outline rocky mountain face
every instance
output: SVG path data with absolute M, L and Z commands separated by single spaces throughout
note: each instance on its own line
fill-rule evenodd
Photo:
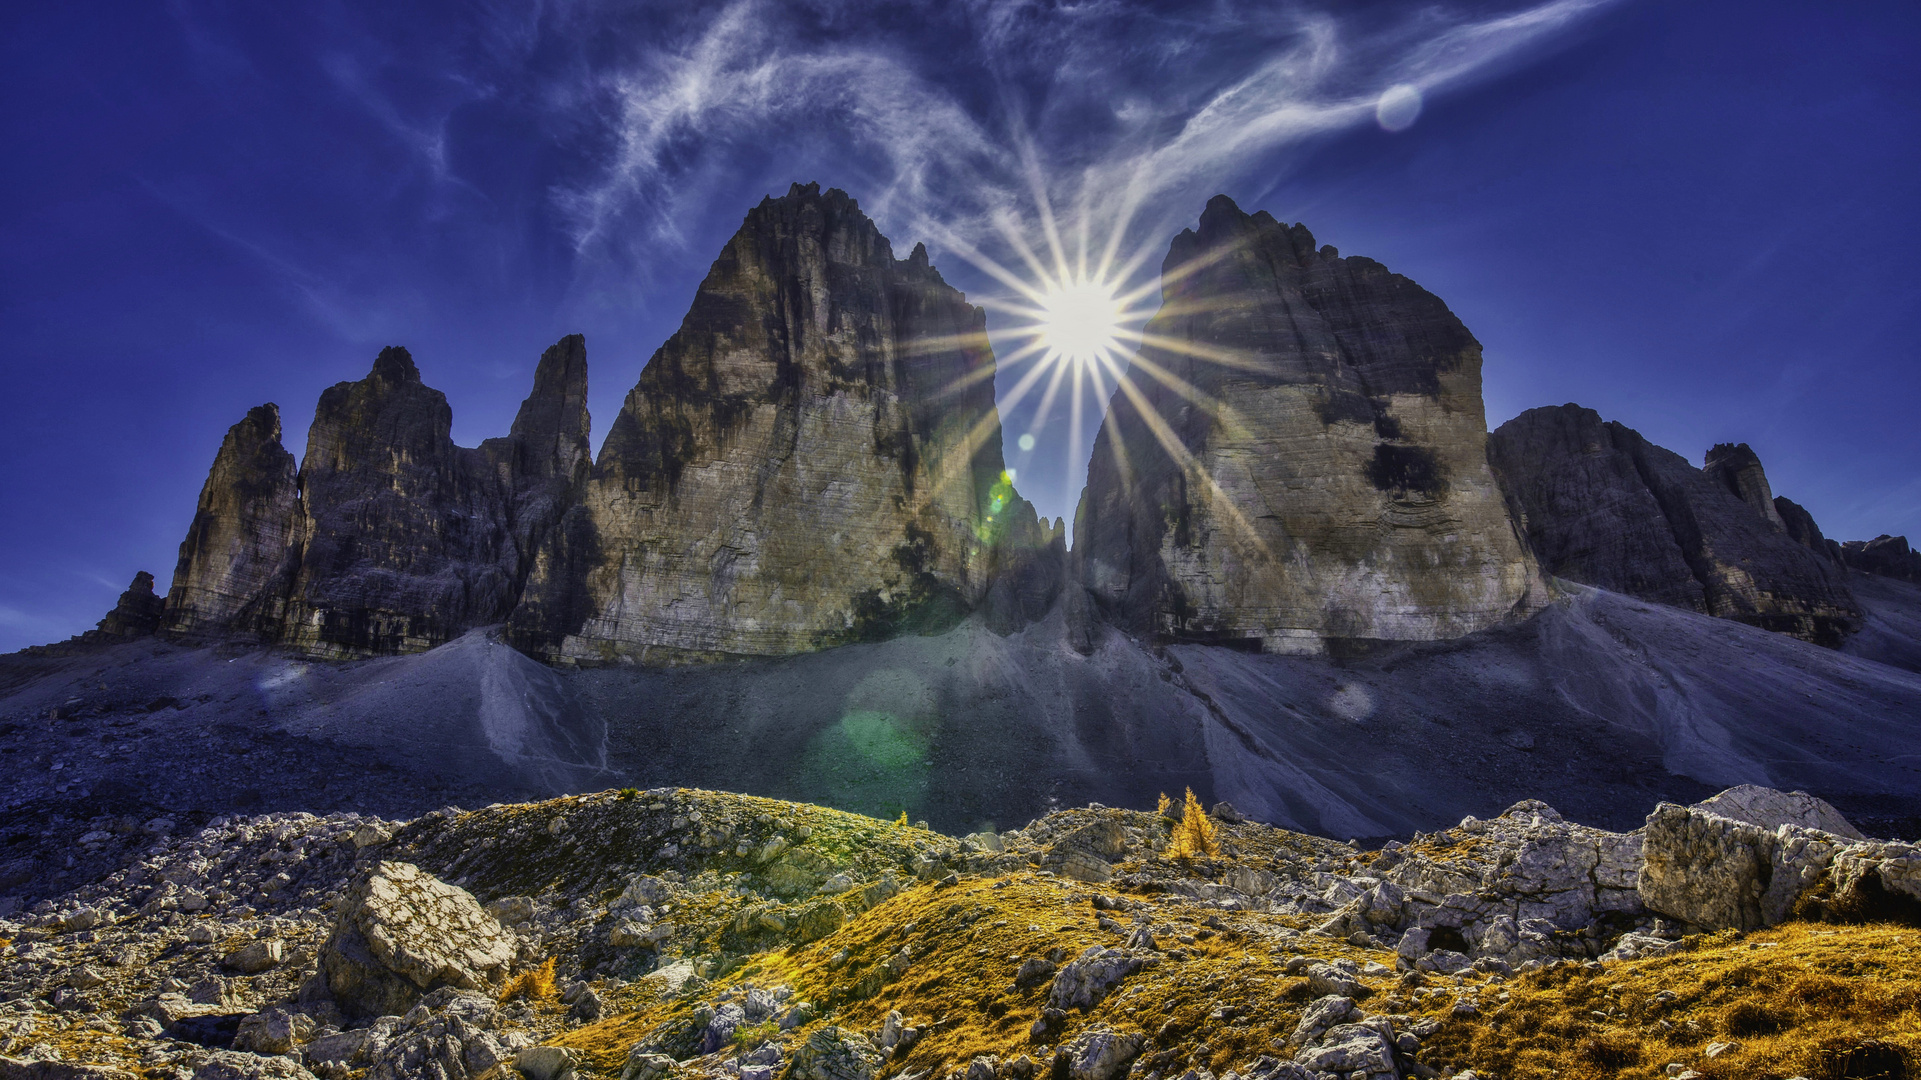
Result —
M 1912 549 L 1904 536 L 1890 536 L 1885 534 L 1870 541 L 1850 541 L 1839 545 L 1841 558 L 1849 567 L 1861 571 L 1913 582 L 1921 582 L 1921 554 Z
M 1163 265 L 1163 305 L 1098 437 L 1076 523 L 1075 576 L 1093 598 L 1096 613 L 1132 631 L 1171 640 L 1256 643 L 1266 651 L 1315 653 L 1330 639 L 1425 640 L 1459 636 L 1525 613 L 1544 601 L 1535 565 L 1512 525 L 1487 462 L 1479 344 L 1439 299 L 1374 261 L 1319 248 L 1304 225 L 1284 226 L 1263 211 L 1250 216 L 1221 195 L 1209 203 L 1198 226 L 1177 236 Z
M 1748 623 L 1825 644 L 1837 644 L 1862 614 L 1835 562 L 1800 542 L 1779 512 L 1757 457 L 1744 445 L 1715 447 L 1705 472 L 1618 422 L 1604 422 L 1594 411 L 1571 405 L 1532 409 L 1501 426 L 1489 439 L 1489 455 L 1544 570 L 1571 580 Z M 1801 510 L 1796 525 L 1805 535 L 1813 520 Z
M 322 394 L 300 467 L 282 445 L 278 411 L 272 404 L 255 409 L 228 433 L 206 483 L 169 592 L 164 630 L 175 638 L 250 637 L 326 656 L 360 656 L 428 649 L 471 628 L 504 620 L 516 602 L 537 542 L 550 529 L 582 479 L 588 452 L 584 342 L 573 335 L 546 352 L 511 434 L 474 450 L 453 445 L 450 409 L 442 392 L 426 387 L 405 348 L 384 349 L 366 379 L 334 385 Z
M 1749 504 L 1762 518 L 1777 529 L 1786 532 L 1787 527 L 1776 506 L 1775 499 L 1759 458 L 1746 443 L 1728 444 L 1715 444 L 1707 453 L 1702 470 L 1708 476 L 1717 481 L 1732 494 Z
M 456 447 L 450 436 L 452 415 L 443 393 L 425 386 L 406 349 L 384 348 L 365 380 L 334 385 L 321 395 L 302 464 L 292 574 L 279 640 L 313 652 L 349 655 L 406 651 L 430 647 L 471 626 L 503 619 L 513 604 L 516 554 L 509 531 L 508 489 L 498 480 L 484 452 Z
M 155 594 L 155 580 L 151 572 L 141 571 L 135 575 L 128 589 L 121 594 L 115 607 L 99 623 L 94 633 L 111 638 L 130 638 L 151 635 L 159 629 L 165 614 L 165 599 Z
M 1462 636 L 1538 610 L 1548 598 L 1539 571 L 1832 644 L 1860 619 L 1844 578 L 1851 569 L 1921 581 L 1921 561 L 1899 537 L 1836 545 L 1801 507 L 1773 494 L 1757 455 L 1743 443 L 1714 446 L 1702 470 L 1581 408 L 1535 410 L 1485 435 L 1478 342 L 1439 299 L 1377 263 L 1317 246 L 1309 232 L 1218 198 L 1173 242 L 1163 268 L 1164 302 L 1097 438 L 1070 554 L 1063 523 L 1041 521 L 1005 472 L 984 315 L 932 267 L 922 245 L 903 260 L 845 192 L 800 185 L 752 210 L 712 266 L 679 330 L 652 357 L 592 460 L 584 339 L 571 335 L 547 350 L 509 434 L 470 449 L 454 445 L 446 396 L 425 385 L 405 348 L 384 349 L 366 378 L 324 392 L 300 463 L 282 444 L 278 407 L 261 405 L 228 432 L 206 481 L 157 625 L 172 640 L 250 639 L 338 658 L 424 651 L 478 627 L 505 622 L 514 647 L 551 664 L 674 663 L 789 654 L 947 629 L 969 614 L 1005 635 L 1063 609 L 1076 646 L 1091 652 L 1101 624 L 1153 642 L 1219 643 L 1303 655 Z M 111 640 L 146 633 L 156 604 L 133 595 L 98 633 Z
M 799 185 L 753 209 L 713 265 L 678 332 L 652 357 L 619 414 L 579 497 L 540 552 L 510 633 L 535 656 L 566 662 L 699 660 L 732 655 L 780 655 L 949 625 L 992 597 L 1004 623 L 1031 617 L 1052 602 L 1049 560 L 1061 557 L 1060 543 L 1013 490 L 1003 466 L 984 315 L 944 282 L 919 245 L 904 261 L 846 193 Z M 997 569 L 1007 586 L 991 592 Z
M 281 444 L 282 429 L 278 407 L 271 403 L 254 408 L 226 434 L 201 493 L 194 517 L 182 546 L 166 602 L 165 631 L 180 638 L 230 633 L 277 639 L 283 607 L 285 562 L 293 545 L 299 490 L 296 459 Z

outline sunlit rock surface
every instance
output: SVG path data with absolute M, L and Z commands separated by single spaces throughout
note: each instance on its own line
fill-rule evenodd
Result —
M 1259 642 L 1266 651 L 1319 653 L 1327 639 L 1427 640 L 1460 636 L 1537 608 L 1543 594 L 1532 561 L 1514 531 L 1486 460 L 1480 345 L 1438 298 L 1375 262 L 1319 248 L 1304 226 L 1285 227 L 1264 212 L 1248 216 L 1223 195 L 1209 202 L 1198 228 L 1177 236 L 1163 266 L 1163 309 L 1146 328 L 1146 343 L 1096 442 L 1076 529 L 1078 575 L 1100 613 L 1131 630 L 1175 640 Z
M 1796 539 L 1780 517 L 1757 458 L 1744 446 L 1716 448 L 1716 470 L 1705 472 L 1618 422 L 1604 422 L 1595 411 L 1571 405 L 1532 409 L 1501 426 L 1490 438 L 1489 453 L 1545 570 L 1568 579 L 1751 624 L 1826 644 L 1836 644 L 1862 617 L 1840 568 Z
M 904 261 L 845 192 L 799 186 L 754 208 L 714 263 L 679 330 L 650 360 L 616 420 L 581 498 L 543 548 L 512 626 L 514 642 L 545 658 L 575 662 L 700 660 L 730 655 L 780 655 L 949 625 L 985 599 L 999 546 L 1016 567 L 1022 550 L 1045 552 L 1055 540 L 1005 478 L 984 315 L 941 279 L 919 247 Z M 1044 565 L 1022 573 L 1001 606 L 1012 622 L 1044 612 L 1052 598 Z

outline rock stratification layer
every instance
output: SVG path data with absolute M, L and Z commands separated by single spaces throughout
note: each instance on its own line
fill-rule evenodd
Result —
M 1617 422 L 1604 422 L 1594 411 L 1571 405 L 1531 409 L 1503 425 L 1490 438 L 1489 453 L 1544 569 L 1561 577 L 1830 644 L 1837 643 L 1861 616 L 1840 568 L 1796 539 L 1780 516 L 1757 458 L 1744 446 L 1715 448 L 1714 472 L 1703 471 Z
M 797 185 L 753 209 L 713 265 L 679 330 L 650 360 L 616 420 L 579 500 L 543 547 L 512 627 L 516 643 L 540 656 L 570 662 L 785 654 L 946 624 L 982 603 L 998 546 L 1044 550 L 1051 543 L 1004 474 L 984 316 L 930 266 L 921 246 L 904 261 L 846 193 Z
M 1163 305 L 1098 437 L 1076 526 L 1077 573 L 1100 613 L 1129 629 L 1169 639 L 1257 642 L 1270 651 L 1318 652 L 1326 639 L 1437 639 L 1467 634 L 1528 610 L 1542 599 L 1536 570 L 1511 524 L 1486 459 L 1480 345 L 1438 298 L 1375 262 L 1317 247 L 1305 226 L 1284 226 L 1264 212 L 1249 216 L 1223 195 L 1209 202 L 1198 227 L 1176 237 L 1163 268 Z

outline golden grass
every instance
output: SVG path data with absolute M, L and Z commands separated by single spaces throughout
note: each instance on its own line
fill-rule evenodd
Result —
M 982 1053 L 1008 1058 L 1041 1052 L 1029 1033 L 1046 1000 L 1048 984 L 1018 990 L 1013 977 L 1022 958 L 1056 955 L 1064 965 L 1092 945 L 1119 946 L 1120 935 L 1100 929 L 1089 886 L 1033 873 L 1002 879 L 969 879 L 953 887 L 918 886 L 877 906 L 813 946 L 764 953 L 748 962 L 735 978 L 760 985 L 786 983 L 801 997 L 828 1008 L 819 1021 L 871 1032 L 892 1009 L 928 1032 L 909 1054 L 889 1063 L 888 1070 L 955 1067 Z M 1104 1025 L 1156 1035 L 1155 1046 L 1208 1044 L 1203 1054 L 1169 1059 L 1167 1066 L 1238 1067 L 1274 1050 L 1269 1041 L 1291 1032 L 1308 999 L 1304 980 L 1285 975 L 1283 953 L 1251 932 L 1215 931 L 1199 924 L 1208 911 L 1165 903 L 1154 920 L 1196 931 L 1194 945 L 1164 942 L 1189 958 L 1171 959 L 1127 979 L 1089 1013 L 1075 1013 L 1045 1042 L 1054 1046 L 1084 1030 Z M 904 946 L 912 953 L 909 966 L 898 979 L 883 982 L 871 997 L 856 996 L 861 980 Z M 1321 954 L 1364 959 L 1360 951 L 1326 939 L 1314 939 Z
M 1452 1022 L 1429 1042 L 1424 1059 L 1493 1071 L 1505 1080 L 1661 1077 L 1673 1062 L 1719 1080 L 1907 1076 L 1921 1063 L 1921 934 L 1912 928 L 1888 925 L 1836 927 L 1797 923 L 1743 936 L 1727 932 L 1698 939 L 1691 950 L 1608 965 L 1600 971 L 1566 967 L 1525 975 L 1506 984 L 1506 1003 L 1482 999 L 1482 1018 Z M 1704 1051 L 1715 1042 L 1736 1044 L 1711 1060 Z

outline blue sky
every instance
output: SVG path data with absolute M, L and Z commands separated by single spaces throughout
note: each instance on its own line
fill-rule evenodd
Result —
M 1746 440 L 1761 454 L 1777 491 L 1808 505 L 1831 536 L 1921 535 L 1921 344 L 1921 73 L 1921 11 L 1912 3 L 1550 1 L 1536 4 L 891 2 L 301 4 L 9 5 L 0 23 L 0 485 L 0 650 L 87 629 L 138 568 L 168 579 L 206 469 L 226 427 L 263 400 L 280 403 L 297 454 L 320 389 L 364 374 L 381 345 L 404 344 L 454 406 L 456 438 L 467 446 L 506 430 L 542 348 L 567 332 L 587 334 L 596 440 L 747 207 L 799 179 L 848 189 L 904 253 L 923 240 L 946 277 L 978 300 L 1009 293 L 988 264 L 1021 269 L 1016 240 L 1045 252 L 1044 205 L 1070 248 L 1082 232 L 1155 270 L 1168 241 L 1216 191 L 1311 228 L 1323 242 L 1378 259 L 1442 296 L 1484 343 L 1490 424 L 1535 405 L 1579 401 L 1698 461 L 1710 442 Z M 1035 450 L 1009 453 L 1023 489 L 1047 514 L 1071 516 L 1094 414 L 1076 439 L 1063 402 L 1036 420 L 1033 394 L 1006 416 L 1010 436 L 1034 430 Z M 1396 85 L 1420 90 L 1419 116 L 1389 132 L 1375 106 Z

